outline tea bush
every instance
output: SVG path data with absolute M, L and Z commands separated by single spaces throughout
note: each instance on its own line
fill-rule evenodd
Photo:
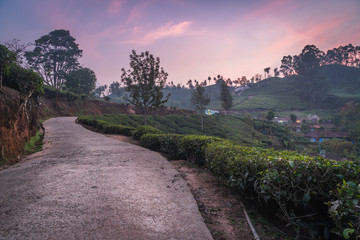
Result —
M 155 151 L 159 151 L 171 155 L 171 157 L 178 159 L 185 158 L 185 156 L 179 149 L 179 144 L 180 140 L 184 137 L 184 135 L 174 134 L 145 134 L 140 138 L 140 142 L 142 146 L 150 149 Z
M 269 149 L 260 149 L 249 147 L 239 146 L 227 143 L 215 143 L 208 145 L 205 155 L 207 166 L 217 175 L 224 179 L 228 185 L 234 188 L 245 196 L 247 195 L 254 199 L 259 199 L 258 204 L 261 208 L 273 209 L 268 213 L 272 215 L 277 214 L 284 220 L 293 225 L 298 231 L 304 230 L 313 237 L 323 232 L 328 235 L 329 221 L 328 208 L 324 203 L 335 200 L 331 193 L 337 189 L 337 185 L 344 180 L 359 182 L 360 166 L 350 161 L 339 162 L 328 160 L 318 157 L 311 157 L 298 154 L 294 152 L 286 151 L 277 151 Z
M 147 125 L 139 125 L 132 133 L 132 137 L 136 140 L 140 140 L 141 136 L 145 135 L 146 134 L 160 134 L 164 133 L 160 130 L 151 126 Z
M 201 135 L 185 135 L 184 137 L 179 140 L 178 145 L 179 152 L 185 155 L 187 160 L 193 163 L 195 163 L 199 165 L 204 165 L 205 161 L 205 150 L 208 144 L 215 142 L 219 143 L 222 142 L 231 142 L 229 141 L 221 138 Z
M 121 125 L 117 124 L 113 124 L 105 121 L 96 119 L 96 117 L 92 116 L 79 116 L 78 118 L 78 122 L 84 124 L 98 128 L 98 129 L 103 131 L 106 133 L 115 134 L 119 134 L 127 136 L 131 136 L 133 130 L 134 132 L 135 128 Z

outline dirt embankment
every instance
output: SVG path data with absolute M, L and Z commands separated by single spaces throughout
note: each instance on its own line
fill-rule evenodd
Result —
M 129 113 L 131 110 L 127 105 L 123 104 L 119 104 L 101 101 L 94 99 L 82 99 L 70 101 L 65 98 L 58 97 L 58 99 L 54 98 L 49 98 L 46 96 L 40 97 L 40 103 L 39 118 L 45 119 L 46 118 L 60 116 L 92 115 L 112 114 Z
M 0 163 L 12 163 L 16 161 L 23 152 L 24 145 L 36 131 L 37 127 L 37 105 L 35 101 L 31 100 L 25 104 L 25 96 L 18 91 L 3 86 L 0 90 Z
M 115 114 L 134 114 L 138 113 L 141 114 L 141 110 L 135 108 L 135 107 L 128 104 L 124 104 L 108 102 L 100 100 L 88 98 L 70 101 L 65 98 L 61 97 L 57 98 L 50 98 L 45 95 L 40 98 L 39 119 L 45 119 L 50 117 L 65 116 L 92 115 Z M 169 114 L 193 114 L 195 111 L 166 107 L 168 108 L 155 110 L 150 111 L 150 114 L 162 115 Z

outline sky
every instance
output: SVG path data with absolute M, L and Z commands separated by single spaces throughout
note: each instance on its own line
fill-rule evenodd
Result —
M 129 69 L 129 56 L 134 49 L 139 53 L 147 51 L 160 58 L 160 64 L 169 75 L 168 82 L 172 81 L 176 84 L 185 84 L 189 79 L 201 81 L 219 74 L 227 78 L 236 79 L 242 76 L 250 78 L 258 73 L 263 75 L 265 67 L 271 67 L 271 73 L 275 67 L 279 67 L 282 57 L 286 55 L 298 55 L 306 44 L 313 44 L 323 51 L 351 43 L 355 46 L 360 46 L 360 0 L 191 0 L 0 0 L 0 43 L 4 43 L 16 38 L 25 43 L 34 41 L 56 29 L 67 29 L 75 39 L 83 53 L 80 63 L 94 71 L 99 84 L 110 84 L 114 81 L 120 81 L 121 68 Z

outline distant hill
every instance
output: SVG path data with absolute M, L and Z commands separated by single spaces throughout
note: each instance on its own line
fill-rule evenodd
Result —
M 231 88 L 233 96 L 234 107 L 231 110 L 240 112 L 249 111 L 264 111 L 271 110 L 279 112 L 288 111 L 303 111 L 310 110 L 310 105 L 307 99 L 304 99 L 297 95 L 295 81 L 294 77 L 290 76 L 285 78 L 274 77 L 266 79 L 258 83 L 252 85 L 250 88 L 243 91 L 235 91 L 236 87 Z M 341 65 L 327 65 L 320 68 L 321 73 L 325 78 L 325 82 L 328 86 L 328 91 L 323 93 L 322 100 L 320 104 L 321 109 L 336 109 L 340 108 L 348 101 L 360 101 L 360 69 Z M 193 105 L 191 102 L 191 89 L 179 88 L 168 88 L 164 90 L 165 96 L 170 92 L 170 97 L 167 106 L 176 107 L 186 109 L 193 109 Z M 220 93 L 220 86 L 215 84 L 205 87 L 205 91 L 209 94 L 211 101 L 207 108 L 218 110 L 222 110 L 221 103 L 219 99 Z M 113 97 L 111 101 L 120 102 L 125 102 L 125 100 L 118 97 Z

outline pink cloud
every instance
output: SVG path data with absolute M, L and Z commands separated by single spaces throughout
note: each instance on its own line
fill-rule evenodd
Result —
M 129 40 L 121 43 L 129 43 L 134 44 L 147 45 L 152 43 L 160 39 L 173 36 L 177 36 L 185 34 L 190 27 L 192 23 L 192 21 L 183 21 L 183 22 L 176 24 L 172 24 L 174 23 L 170 22 L 165 25 L 158 28 L 153 31 L 147 33 L 143 36 L 137 39 Z
M 109 5 L 108 9 L 108 13 L 111 15 L 115 15 L 120 11 L 122 6 L 123 6 L 123 1 L 119 0 L 112 0 Z

